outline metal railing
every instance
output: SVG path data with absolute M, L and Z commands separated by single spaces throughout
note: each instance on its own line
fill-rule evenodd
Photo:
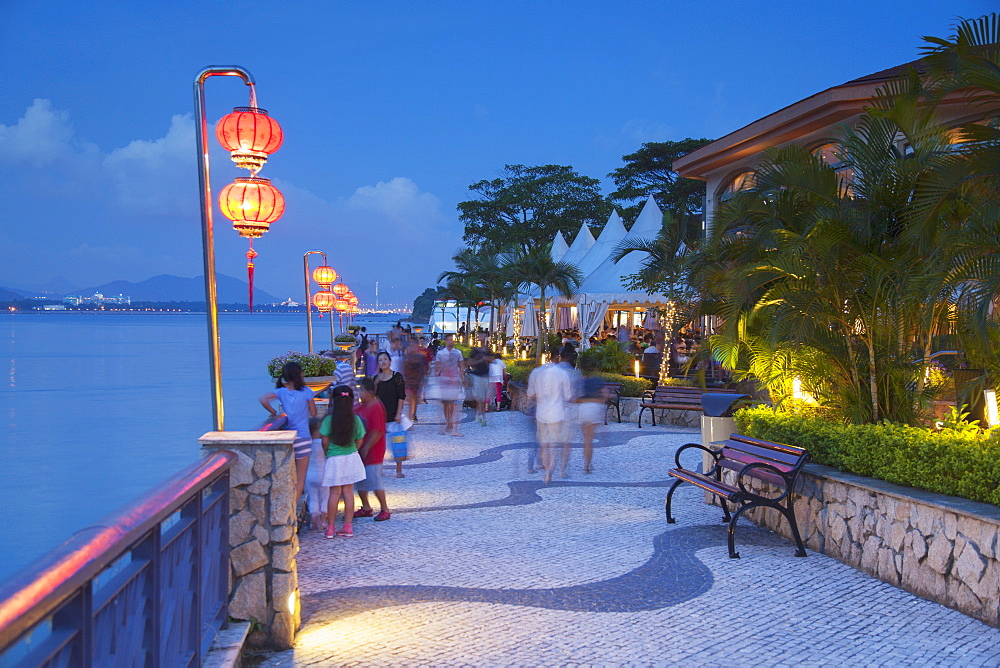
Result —
M 223 451 L 204 458 L 101 522 L 80 531 L 60 547 L 0 586 L 0 668 L 19 666 L 198 666 L 226 621 L 229 589 L 229 477 L 235 454 Z

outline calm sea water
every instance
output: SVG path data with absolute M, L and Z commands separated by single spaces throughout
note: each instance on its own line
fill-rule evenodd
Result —
M 4 544 L 0 552 L 0 581 L 13 574 L 90 524 L 123 505 L 200 457 L 198 437 L 213 428 L 205 314 L 126 314 L 77 312 L 0 315 L 0 363 L 3 367 L 0 407 L 4 415 L 0 434 L 0 522 Z M 220 315 L 226 429 L 257 429 L 265 415 L 256 398 L 273 388 L 265 366 L 271 357 L 292 350 L 307 349 L 304 314 L 225 314 Z M 328 320 L 313 320 L 317 350 L 329 347 Z M 362 322 L 371 331 L 386 331 L 391 322 Z

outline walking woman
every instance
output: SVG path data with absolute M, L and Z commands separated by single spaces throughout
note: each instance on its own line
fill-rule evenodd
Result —
M 271 401 L 278 400 L 288 419 L 287 430 L 294 430 L 296 434 L 293 446 L 296 466 L 297 482 L 295 500 L 296 508 L 302 495 L 307 474 L 312 442 L 309 425 L 309 418 L 317 415 L 314 399 L 315 393 L 305 385 L 301 366 L 295 362 L 287 362 L 282 369 L 282 374 L 274 391 L 260 397 L 260 403 L 272 417 L 278 413 L 271 405 Z
M 372 378 L 375 385 L 375 394 L 384 406 L 386 414 L 386 424 L 394 422 L 400 422 L 403 414 L 403 408 L 406 397 L 405 381 L 402 374 L 391 369 L 392 358 L 387 351 L 378 352 L 378 372 Z M 402 459 L 396 459 L 396 478 L 404 477 L 402 470 Z

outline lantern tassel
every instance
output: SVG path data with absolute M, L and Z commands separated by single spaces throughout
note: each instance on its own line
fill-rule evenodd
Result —
M 247 261 L 249 300 L 249 312 L 253 312 L 254 275 L 254 259 L 258 254 L 253 248 L 251 238 L 250 243 L 250 247 L 246 254 Z

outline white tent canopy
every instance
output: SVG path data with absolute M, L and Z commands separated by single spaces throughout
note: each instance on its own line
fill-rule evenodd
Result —
M 612 303 L 633 303 L 662 302 L 662 296 L 628 289 L 623 280 L 624 276 L 637 273 L 642 267 L 645 254 L 634 250 L 616 263 L 611 256 L 614 250 L 612 245 L 598 267 L 589 273 L 578 290 L 580 300 L 601 301 Z M 662 227 L 662 213 L 652 197 L 649 197 L 627 236 L 622 238 L 652 240 L 658 235 Z
M 582 225 L 572 244 L 567 248 L 562 233 L 558 234 L 553 244 L 553 257 L 576 265 L 585 278 L 573 298 L 567 300 L 557 294 L 549 299 L 548 312 L 551 320 L 558 321 L 559 307 L 576 303 L 577 308 L 577 323 L 585 340 L 599 330 L 609 312 L 662 305 L 667 301 L 663 295 L 628 289 L 623 280 L 624 276 L 638 273 L 646 256 L 642 251 L 632 251 L 615 264 L 611 258 L 616 247 L 625 239 L 654 240 L 663 228 L 663 213 L 650 195 L 631 229 L 627 231 L 618 213 L 614 211 L 596 241 L 586 223 Z M 537 336 L 535 302 L 539 296 L 537 286 L 526 295 L 528 309 L 525 315 L 522 336 Z M 555 250 L 557 246 L 566 250 L 557 256 Z M 647 314 L 645 323 L 653 323 Z
M 557 234 L 551 245 L 550 253 L 553 260 L 557 262 L 566 254 L 569 248 L 561 232 L 557 232 Z
M 582 223 L 581 227 L 574 240 L 564 255 L 559 258 L 562 261 L 577 265 L 594 244 L 595 240 L 591 232 L 589 227 L 586 223 Z

